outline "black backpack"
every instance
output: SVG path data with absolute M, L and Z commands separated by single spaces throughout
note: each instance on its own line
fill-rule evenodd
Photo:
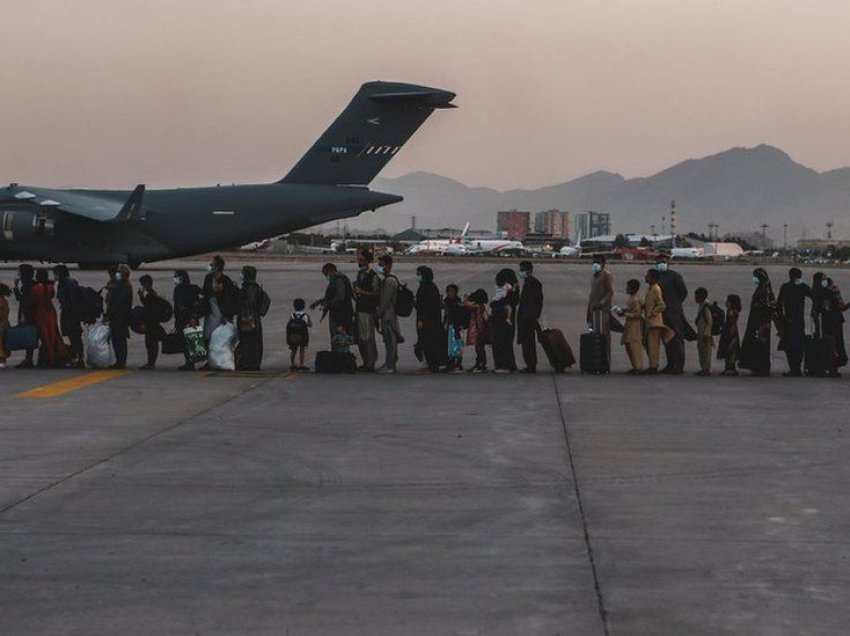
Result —
M 79 311 L 80 321 L 87 324 L 94 324 L 103 315 L 104 305 L 103 298 L 99 292 L 90 287 L 77 287 L 77 300 L 76 305 Z
M 287 323 L 286 328 L 286 342 L 289 347 L 296 347 L 305 346 L 308 341 L 308 326 L 306 320 L 293 314 Z
M 415 307 L 415 295 L 406 285 L 399 282 L 398 288 L 397 299 L 395 310 L 398 317 L 410 317 Z
M 158 296 L 153 297 L 147 305 L 147 308 L 153 320 L 159 323 L 165 323 L 171 320 L 174 312 L 171 304 L 165 299 L 165 298 Z
M 722 334 L 726 318 L 725 313 L 715 301 L 708 305 L 712 315 L 712 328 L 711 333 L 714 337 Z
M 271 302 L 270 296 L 268 294 L 262 287 L 259 287 L 257 298 L 257 311 L 261 317 L 265 317 L 270 308 Z

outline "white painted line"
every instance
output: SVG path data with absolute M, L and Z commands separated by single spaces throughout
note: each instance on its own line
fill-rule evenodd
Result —
M 235 212 L 231 210 L 214 210 L 211 214 L 218 216 L 231 216 L 235 215 Z

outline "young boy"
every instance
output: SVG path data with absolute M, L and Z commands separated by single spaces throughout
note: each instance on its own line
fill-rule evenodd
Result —
M 697 342 L 700 370 L 696 375 L 701 376 L 711 376 L 711 364 L 713 349 L 715 345 L 712 335 L 713 319 L 713 315 L 708 302 L 708 293 L 705 288 L 701 287 L 695 291 L 694 297 L 699 307 L 695 322 L 697 333 Z
M 620 343 L 625 346 L 632 368 L 626 373 L 634 375 L 643 373 L 644 363 L 644 348 L 643 344 L 644 334 L 643 306 L 639 296 L 640 282 L 636 279 L 630 279 L 626 285 L 626 292 L 630 296 L 625 309 L 617 308 L 617 314 L 625 318 L 624 329 Z
M 294 300 L 293 305 L 294 311 L 286 327 L 286 333 L 287 343 L 291 350 L 291 371 L 307 371 L 308 369 L 304 364 L 306 349 L 309 343 L 309 328 L 312 328 L 312 322 L 310 317 L 305 310 L 306 303 L 302 297 Z M 296 364 L 296 355 L 300 361 Z
M 448 373 L 459 373 L 463 372 L 462 355 L 464 346 L 462 336 L 462 332 L 464 320 L 464 314 L 468 315 L 459 296 L 459 287 L 454 284 L 450 284 L 446 287 L 444 303 L 444 327 L 447 333 L 448 351 Z

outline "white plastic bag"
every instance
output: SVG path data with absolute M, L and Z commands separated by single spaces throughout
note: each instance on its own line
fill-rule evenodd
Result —
M 89 368 L 107 368 L 112 365 L 115 361 L 110 342 L 111 331 L 108 324 L 98 323 L 89 328 L 87 335 L 86 363 Z
M 235 370 L 235 358 L 234 353 L 237 343 L 237 336 L 236 327 L 231 322 L 226 322 L 216 327 L 212 333 L 209 344 L 208 361 L 210 368 L 217 370 L 224 370 L 231 371 Z

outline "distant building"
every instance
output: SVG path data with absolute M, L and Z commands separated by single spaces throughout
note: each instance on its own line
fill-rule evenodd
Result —
M 580 235 L 582 239 L 612 234 L 610 215 L 611 214 L 593 211 L 588 212 L 575 215 L 575 228 L 577 235 Z
M 802 251 L 821 252 L 830 252 L 836 249 L 850 247 L 850 240 L 834 239 L 800 239 L 797 243 L 797 249 Z
M 510 211 L 499 211 L 497 214 L 497 234 L 501 237 L 507 237 L 521 241 L 525 239 L 529 231 L 531 220 L 531 212 L 512 210 Z
M 543 235 L 548 235 L 554 239 L 568 239 L 570 235 L 569 212 L 554 209 L 536 213 L 534 220 L 534 232 Z

